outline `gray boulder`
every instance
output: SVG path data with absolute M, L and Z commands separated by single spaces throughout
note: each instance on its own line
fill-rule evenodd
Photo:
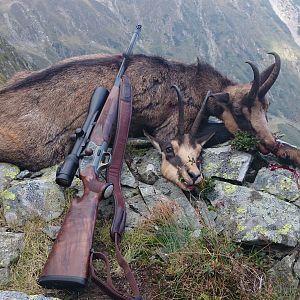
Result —
M 125 162 L 124 162 L 122 167 L 121 178 L 121 185 L 124 186 L 135 188 L 139 185 L 138 184 L 137 181 L 133 175 Z
M 288 291 L 289 295 L 290 296 L 291 296 L 296 293 L 299 283 L 299 277 L 295 276 L 296 274 L 294 276 L 293 266 L 295 262 L 296 253 L 291 254 L 293 255 L 288 255 L 274 265 L 269 271 L 269 272 L 273 279 L 281 285 Z M 288 299 L 294 299 L 292 297 Z
M 45 234 L 53 240 L 55 240 L 61 227 L 62 226 L 46 225 L 42 230 Z
M 230 145 L 216 148 L 210 148 L 204 149 L 203 154 L 203 162 L 202 167 L 203 173 L 205 177 L 211 177 L 213 176 L 242 183 L 243 182 L 249 167 L 252 160 L 252 155 L 247 153 L 241 152 L 236 150 L 232 150 Z
M 58 186 L 54 181 L 55 175 L 55 168 L 49 168 L 42 177 L 31 180 L 18 181 L 14 181 L 10 187 L 1 193 L 0 198 L 3 202 L 3 206 L 5 221 L 11 226 L 16 225 L 21 226 L 28 220 L 39 218 L 48 221 L 59 217 L 63 212 L 65 204 L 63 189 Z
M 0 300 L 59 300 L 59 298 L 47 297 L 43 295 L 28 295 L 24 293 L 15 291 L 0 291 Z
M 33 173 L 27 170 L 24 170 L 20 172 L 16 177 L 16 179 L 21 180 L 25 179 L 26 178 L 30 178 L 33 174 Z
M 278 169 L 273 171 L 267 168 L 263 168 L 259 170 L 259 171 L 253 184 L 253 188 L 260 191 L 263 191 L 276 196 L 281 199 L 286 200 L 292 202 L 300 200 L 300 193 L 295 179 L 293 173 L 287 170 L 282 169 Z
M 17 260 L 24 246 L 24 233 L 2 232 L 0 232 L 0 268 L 4 268 L 8 267 L 16 260 Z
M 236 241 L 240 242 L 244 242 L 256 245 L 264 245 L 272 243 L 290 247 L 295 247 L 300 237 L 300 209 L 296 206 L 290 203 L 281 200 L 272 195 L 254 190 L 249 188 L 230 184 L 223 182 L 218 182 L 213 192 L 208 195 L 209 200 L 216 208 L 218 215 L 215 221 L 219 231 L 223 230 Z
M 150 213 L 141 196 L 139 195 L 138 195 L 131 198 L 126 198 L 126 213 L 127 215 L 126 220 L 126 224 L 125 226 L 126 230 L 131 229 L 132 229 L 138 226 L 138 224 L 145 220 L 150 214 Z
M 296 278 L 300 279 L 300 259 L 299 256 L 294 264 L 294 268 L 293 266 L 294 272 L 294 274 L 298 277 Z
M 160 155 L 157 150 L 151 148 L 139 156 L 135 156 L 132 161 L 130 165 L 130 167 L 134 172 L 134 173 L 140 182 L 141 181 L 147 184 L 154 184 L 158 179 L 160 175 L 161 177 L 160 168 L 160 164 L 161 160 Z

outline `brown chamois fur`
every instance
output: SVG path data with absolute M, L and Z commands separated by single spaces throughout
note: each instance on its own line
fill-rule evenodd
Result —
M 46 69 L 28 74 L 24 73 L 14 78 L 0 89 L 0 161 L 8 161 L 26 169 L 36 170 L 52 165 L 62 160 L 67 153 L 71 143 L 69 137 L 76 127 L 80 127 L 84 122 L 90 99 L 96 86 L 101 86 L 111 89 L 122 58 L 118 55 L 91 55 L 66 60 Z M 219 98 L 210 98 L 206 106 L 204 122 L 210 114 L 216 116 L 223 120 L 228 130 L 234 134 L 240 129 L 252 131 L 261 139 L 263 149 L 271 150 L 275 144 L 275 140 L 266 125 L 265 115 L 268 105 L 263 94 L 259 99 L 256 93 L 250 106 L 246 99 L 248 94 L 254 94 L 249 92 L 252 84 L 236 84 L 223 76 L 212 67 L 206 64 L 190 65 L 169 61 L 159 57 L 151 57 L 143 55 L 134 55 L 130 59 L 126 73 L 132 82 L 134 99 L 131 132 L 133 136 L 141 135 L 143 129 L 155 136 L 156 140 L 171 139 L 176 136 L 178 103 L 170 87 L 174 84 L 178 85 L 182 91 L 185 102 L 185 131 L 189 130 L 192 125 L 203 100 L 209 89 L 214 93 L 221 93 Z M 262 84 L 267 80 L 274 68 L 274 64 L 262 73 Z

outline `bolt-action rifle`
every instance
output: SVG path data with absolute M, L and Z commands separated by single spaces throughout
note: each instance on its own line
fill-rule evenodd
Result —
M 112 88 L 109 94 L 104 88 L 97 88 L 92 98 L 88 115 L 83 127 L 75 132 L 76 141 L 73 149 L 57 172 L 56 183 L 69 187 L 79 166 L 79 176 L 83 183 L 84 189 L 84 196 L 73 199 L 71 205 L 49 255 L 41 275 L 38 281 L 41 286 L 47 288 L 79 290 L 86 286 L 90 273 L 93 280 L 109 295 L 114 299 L 128 300 L 133 299 L 141 299 L 135 279 L 127 263 L 121 254 L 119 247 L 121 235 L 124 230 L 126 217 L 125 204 L 120 185 L 120 174 L 130 123 L 132 107 L 132 88 L 129 80 L 125 75 L 126 59 L 130 56 L 141 30 L 141 25 L 137 25 L 134 35 L 126 52 Z M 116 247 L 116 259 L 123 269 L 134 295 L 120 293 L 114 287 L 109 273 L 105 282 L 98 278 L 93 267 L 93 260 L 98 259 L 103 261 L 107 270 L 109 269 L 108 260 L 104 254 L 92 251 L 93 236 L 100 199 L 109 197 L 113 194 L 115 201 L 115 213 L 110 235 Z M 112 154 L 107 151 L 115 125 L 117 124 Z M 106 180 L 99 180 L 100 172 L 106 168 Z

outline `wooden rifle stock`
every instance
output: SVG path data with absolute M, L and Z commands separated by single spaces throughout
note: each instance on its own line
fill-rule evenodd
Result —
M 98 205 L 102 197 L 107 184 L 98 181 L 92 167 L 86 168 L 81 176 L 84 186 L 84 195 L 80 198 L 76 198 L 72 200 L 71 206 L 65 218 L 60 231 L 49 256 L 43 271 L 39 280 L 39 284 L 46 288 L 68 289 L 77 290 L 82 288 L 86 285 L 89 274 L 89 263 L 90 251 L 92 246 L 93 234 L 97 216 L 98 209 Z

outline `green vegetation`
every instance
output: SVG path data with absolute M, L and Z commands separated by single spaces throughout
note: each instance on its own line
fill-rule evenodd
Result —
M 267 273 L 271 261 L 259 251 L 246 252 L 240 245 L 234 243 L 225 236 L 219 235 L 213 231 L 203 228 L 199 237 L 195 238 L 193 234 L 194 230 L 179 223 L 180 212 L 176 202 L 168 202 L 155 207 L 150 218 L 144 222 L 136 229 L 126 233 L 122 242 L 123 253 L 134 268 L 144 295 L 149 299 L 281 299 L 282 291 L 272 282 Z M 122 277 L 119 269 L 115 265 L 113 269 L 113 277 L 119 284 Z M 104 242 L 107 252 L 113 256 L 113 248 Z M 103 240 L 109 239 L 108 234 L 103 234 Z M 103 227 L 108 233 L 108 225 Z M 101 274 L 102 267 L 98 270 Z M 120 285 L 124 286 L 122 280 Z
M 45 263 L 48 255 L 49 249 L 51 245 L 51 241 L 42 230 L 45 225 L 45 223 L 39 220 L 33 221 L 28 221 L 25 225 L 22 231 L 25 233 L 24 248 L 17 262 L 13 265 L 11 269 L 12 279 L 10 283 L 4 289 L 21 291 L 29 294 L 42 293 L 43 289 L 38 286 L 36 282 Z
M 292 294 L 287 295 L 288 288 L 272 281 L 267 272 L 271 265 L 272 259 L 261 251 L 247 251 L 226 237 L 206 228 L 202 228 L 199 236 L 195 237 L 194 229 L 180 222 L 180 209 L 174 200 L 167 203 L 162 203 L 153 208 L 152 215 L 137 228 L 125 233 L 121 245 L 123 254 L 133 268 L 144 296 L 148 299 L 201 299 L 205 300 L 226 299 L 294 299 Z M 12 266 L 12 281 L 4 289 L 18 290 L 29 294 L 46 293 L 35 283 L 45 263 L 52 241 L 41 231 L 45 223 L 38 221 L 27 222 L 23 230 L 25 234 L 25 244 L 24 251 L 17 262 Z M 115 261 L 114 249 L 109 234 L 110 222 L 99 220 L 96 227 L 94 245 L 95 250 L 105 250 L 112 262 L 112 277 L 118 287 L 123 289 L 126 283 L 122 273 Z M 74 299 L 71 293 L 53 291 L 51 294 L 62 299 Z M 99 262 L 95 262 L 99 276 L 103 275 L 103 265 Z M 77 299 L 86 299 L 84 295 Z
M 252 134 L 245 132 L 241 131 L 236 134 L 234 139 L 231 141 L 231 145 L 234 149 L 242 151 L 248 151 L 255 150 L 258 144 L 259 144 L 259 140 L 254 136 Z
M 215 179 L 211 177 L 205 177 L 201 183 L 200 184 L 198 188 L 198 192 L 200 197 L 204 197 L 205 198 L 207 194 L 208 194 L 213 191 L 214 188 L 216 184 L 215 181 Z

